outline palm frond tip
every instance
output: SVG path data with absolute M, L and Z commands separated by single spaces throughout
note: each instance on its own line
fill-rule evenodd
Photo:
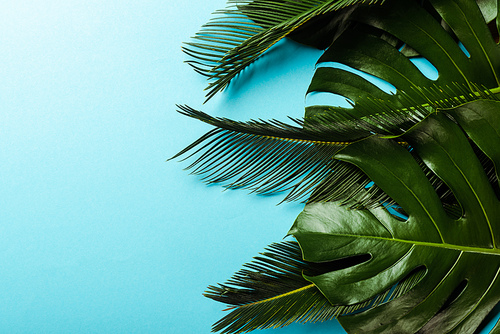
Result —
M 246 188 L 259 194 L 267 195 L 279 192 L 289 192 L 284 201 L 305 199 L 311 194 L 308 201 L 343 200 L 347 201 L 361 192 L 370 181 L 366 176 L 355 167 L 333 158 L 336 153 L 352 141 L 372 135 L 371 126 L 367 123 L 366 128 L 348 119 L 340 123 L 328 122 L 304 123 L 299 120 L 294 120 L 296 125 L 289 125 L 275 120 L 263 121 L 238 122 L 222 118 L 216 118 L 183 105 L 181 113 L 201 120 L 217 127 L 177 154 L 173 158 L 185 155 L 185 159 L 194 157 L 194 161 L 187 167 L 194 174 L 202 175 L 202 180 L 208 183 L 220 183 L 229 188 Z M 376 205 L 389 199 L 382 195 L 377 187 L 371 187 L 361 205 Z
M 257 59 L 273 45 L 299 28 L 307 22 L 316 17 L 358 4 L 368 4 L 383 3 L 385 0 L 323 0 L 319 1 L 307 0 L 247 0 L 243 1 L 229 0 L 227 9 L 215 12 L 216 17 L 202 27 L 200 31 L 193 37 L 193 41 L 187 43 L 183 49 L 192 59 L 187 61 L 197 72 L 206 76 L 211 80 L 207 88 L 207 100 L 226 87 L 232 79 Z
M 340 265 L 308 262 L 303 260 L 301 251 L 297 243 L 291 240 L 270 245 L 266 251 L 249 263 L 245 264 L 243 269 L 239 271 L 225 283 L 217 286 L 209 286 L 204 296 L 232 306 L 227 309 L 230 313 L 214 324 L 213 331 L 220 331 L 224 333 L 243 333 L 258 329 L 274 328 L 286 326 L 294 322 L 317 322 L 330 320 L 338 316 L 374 307 L 403 295 L 417 284 L 424 275 L 424 270 L 416 270 L 391 289 L 371 299 L 359 304 L 343 306 L 330 304 L 317 288 L 302 276 L 304 272 L 311 274 L 319 274 L 324 271 L 340 269 L 357 263 L 345 261 Z
M 366 99 L 357 103 L 355 112 L 349 111 L 320 114 L 302 119 L 291 118 L 292 125 L 276 120 L 251 120 L 247 122 L 234 121 L 226 118 L 213 117 L 187 106 L 179 106 L 180 113 L 207 123 L 216 127 L 173 157 L 194 158 L 193 162 L 187 167 L 194 174 L 202 176 L 202 180 L 208 183 L 219 183 L 228 188 L 245 188 L 262 195 L 268 195 L 280 192 L 288 192 L 283 201 L 294 201 L 299 200 L 311 202 L 332 201 L 342 201 L 346 203 L 358 196 L 357 202 L 351 204 L 356 207 L 366 207 L 395 203 L 376 186 L 370 187 L 367 193 L 363 190 L 371 181 L 366 175 L 353 165 L 334 159 L 335 154 L 352 142 L 377 134 L 387 136 L 399 136 L 433 112 L 480 99 L 498 99 L 494 92 L 477 87 L 473 93 L 460 85 L 446 87 L 414 88 L 425 97 L 429 103 L 422 105 L 414 105 L 412 97 L 401 92 L 401 103 L 396 106 L 391 103 L 372 99 Z M 437 183 L 442 181 L 436 178 Z

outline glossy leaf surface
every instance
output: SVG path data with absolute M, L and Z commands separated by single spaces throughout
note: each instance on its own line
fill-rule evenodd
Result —
M 401 221 L 382 208 L 365 210 L 347 210 L 336 203 L 320 203 L 308 205 L 298 218 L 290 231 L 298 240 L 307 261 L 320 262 L 362 254 L 371 254 L 371 260 L 353 267 L 306 278 L 315 284 L 334 305 L 347 305 L 364 301 L 392 286 L 415 269 L 425 267 L 427 272 L 420 282 L 406 294 L 385 304 L 357 314 L 343 316 L 338 319 L 349 333 L 472 333 L 481 323 L 483 319 L 500 300 L 500 203 L 493 190 L 499 184 L 491 184 L 471 147 L 470 139 L 498 166 L 500 116 L 500 104 L 495 101 L 477 101 L 446 111 L 449 117 L 441 113 L 433 114 L 404 134 L 405 138 L 428 167 L 451 188 L 463 210 L 463 215 L 458 220 L 448 217 L 432 186 L 411 154 L 389 138 L 373 137 L 352 144 L 337 154 L 336 158 L 356 164 L 404 209 L 408 216 L 407 221 Z
M 303 260 L 301 251 L 296 241 L 285 241 L 271 245 L 251 262 L 244 265 L 242 270 L 238 271 L 232 278 L 225 283 L 217 286 L 209 286 L 205 296 L 214 300 L 231 305 L 226 311 L 232 311 L 213 325 L 213 331 L 220 331 L 224 333 L 242 333 L 257 329 L 276 328 L 286 326 L 294 322 L 319 322 L 333 319 L 339 315 L 352 313 L 362 309 L 376 306 L 393 299 L 411 289 L 422 278 L 423 270 L 416 271 L 407 277 L 396 287 L 389 289 L 367 301 L 352 305 L 332 305 L 313 283 L 309 282 L 303 276 L 303 272 L 312 275 L 317 275 L 329 270 L 337 270 L 350 267 L 366 261 L 370 256 L 353 257 L 325 263 L 314 263 Z
M 431 10 L 421 7 L 416 1 L 389 1 L 382 7 L 369 7 L 357 11 L 354 20 L 358 21 L 358 26 L 343 33 L 318 60 L 318 66 L 307 93 L 323 92 L 341 95 L 356 103 L 368 99 L 381 99 L 397 105 L 401 103 L 401 91 L 406 99 L 410 98 L 413 105 L 427 103 L 435 100 L 434 94 L 426 89 L 434 86 L 443 87 L 456 83 L 467 85 L 473 83 L 492 88 L 499 86 L 500 60 L 500 52 L 485 21 L 484 15 L 489 16 L 490 9 L 482 11 L 475 1 L 466 0 L 448 1 L 430 0 Z M 440 74 L 436 80 L 428 79 L 399 49 L 404 46 L 409 46 L 434 66 Z M 374 84 L 347 70 L 331 67 L 335 63 L 340 63 L 392 84 L 398 90 L 394 95 L 384 92 Z M 314 105 L 306 108 L 306 116 L 327 112 L 340 112 L 343 108 Z M 366 115 L 355 107 L 347 111 L 353 115 Z M 469 56 L 459 47 L 459 42 L 463 44 Z

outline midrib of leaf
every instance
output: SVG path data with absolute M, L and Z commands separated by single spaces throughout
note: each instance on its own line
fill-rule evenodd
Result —
M 260 135 L 254 135 L 264 138 L 274 139 L 276 140 L 287 141 L 305 143 L 313 144 L 326 145 L 346 146 L 351 144 L 356 141 L 316 141 L 312 140 L 300 139 L 281 137 L 270 136 Z M 409 143 L 402 141 L 396 142 L 400 145 L 406 145 Z
M 330 233 L 326 234 L 336 237 L 364 238 L 365 239 L 377 240 L 404 243 L 418 246 L 422 246 L 440 248 L 465 252 L 469 252 L 476 253 L 500 255 L 500 249 L 494 248 L 485 248 L 468 246 L 458 245 L 447 243 L 438 243 L 419 241 L 394 238 L 360 235 L 352 234 Z
M 260 137 L 273 139 L 278 140 L 295 142 L 308 143 L 312 144 L 333 145 L 346 146 L 352 143 L 353 142 L 347 141 L 330 142 L 328 141 L 318 141 L 302 139 L 298 139 L 282 137 L 269 136 L 265 136 L 261 135 Z
M 226 309 L 228 310 L 238 308 L 243 308 L 253 306 L 258 304 L 267 303 L 277 299 L 284 298 L 286 297 L 300 292 L 311 288 L 314 288 L 316 286 L 313 284 L 309 284 L 309 285 L 290 291 L 276 296 L 247 304 L 237 306 Z

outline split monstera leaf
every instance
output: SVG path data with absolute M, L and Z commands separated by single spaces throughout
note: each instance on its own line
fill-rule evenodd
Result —
M 305 278 L 315 284 L 333 305 L 351 305 L 365 301 L 385 291 L 416 270 L 425 268 L 425 273 L 418 284 L 404 295 L 386 304 L 358 314 L 338 318 L 348 332 L 373 333 L 387 332 L 392 333 L 472 333 L 480 324 L 483 318 L 497 303 L 500 295 L 500 230 L 499 217 L 500 203 L 483 169 L 469 142 L 467 135 L 487 155 L 493 157 L 500 146 L 500 103 L 496 101 L 477 101 L 440 113 L 431 115 L 403 135 L 425 163 L 451 188 L 462 208 L 462 215 L 456 220 L 447 215 L 437 194 L 411 153 L 390 139 L 374 137 L 352 143 L 334 157 L 355 164 L 365 172 L 405 210 L 409 217 L 403 222 L 383 208 L 364 210 L 348 210 L 334 202 L 308 204 L 300 215 L 289 233 L 295 236 L 300 244 L 305 260 L 315 262 L 325 262 L 353 256 L 369 255 L 369 259 L 352 267 Z
M 231 6 L 203 28 L 186 50 L 195 69 L 211 78 L 208 99 L 223 88 L 274 43 L 287 36 L 307 45 L 328 47 L 319 61 L 308 92 L 336 94 L 347 98 L 352 107 L 313 105 L 306 107 L 305 117 L 288 124 L 276 120 L 243 122 L 213 117 L 187 106 L 180 106 L 180 113 L 214 125 L 214 129 L 176 155 L 195 159 L 189 168 L 209 183 L 219 183 L 229 188 L 247 188 L 258 193 L 286 192 L 285 201 L 302 200 L 307 204 L 289 232 L 297 241 L 275 244 L 225 283 L 210 287 L 205 296 L 231 305 L 231 312 L 214 325 L 214 330 L 226 333 L 241 333 L 260 328 L 280 327 L 293 322 L 320 321 L 337 318 L 348 333 L 473 333 L 480 329 L 500 299 L 500 189 L 498 181 L 500 158 L 500 54 L 497 23 L 498 3 L 491 0 L 413 0 L 357 1 L 255 0 L 230 2 Z M 415 56 L 432 64 L 439 74 L 437 78 L 428 78 L 413 64 Z M 388 93 L 369 81 L 374 77 L 391 85 L 395 89 Z M 499 323 L 491 332 L 500 333 Z

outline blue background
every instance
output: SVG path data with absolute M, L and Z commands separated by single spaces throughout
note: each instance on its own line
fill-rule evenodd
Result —
M 224 191 L 218 186 L 206 186 L 182 169 L 186 164 L 165 160 L 211 128 L 175 113 L 175 104 L 188 104 L 214 115 L 238 119 L 299 117 L 303 115 L 306 90 L 321 52 L 289 42 L 280 43 L 254 66 L 244 72 L 229 89 L 203 105 L 206 80 L 183 63 L 186 58 L 180 48 L 211 16 L 212 12 L 225 6 L 224 0 L 164 1 L 18 0 L 1 3 L 0 12 L 0 333 L 209 333 L 211 325 L 223 315 L 223 305 L 204 298 L 202 294 L 207 285 L 224 281 L 270 243 L 281 240 L 302 208 L 300 204 L 276 205 L 282 197 L 259 197 L 240 191 Z M 266 330 L 261 333 L 344 333 L 336 321 L 319 324 L 295 324 L 280 330 Z
M 285 119 L 285 115 L 298 116 L 303 115 L 304 97 L 319 52 L 283 42 L 227 91 L 203 106 L 206 81 L 183 62 L 186 58 L 180 47 L 210 18 L 213 11 L 225 7 L 225 1 L 166 1 L 19 0 L 1 2 L 0 10 L 0 333 L 209 333 L 211 325 L 222 316 L 224 306 L 201 296 L 207 285 L 224 281 L 271 242 L 280 241 L 302 208 L 297 204 L 276 206 L 282 197 L 265 198 L 248 195 L 246 191 L 224 191 L 218 186 L 208 187 L 181 169 L 187 165 L 165 160 L 211 128 L 174 112 L 176 103 L 185 103 L 213 114 L 244 120 L 256 117 Z M 319 326 L 293 325 L 282 333 L 332 333 L 331 328 L 341 328 L 335 321 Z

